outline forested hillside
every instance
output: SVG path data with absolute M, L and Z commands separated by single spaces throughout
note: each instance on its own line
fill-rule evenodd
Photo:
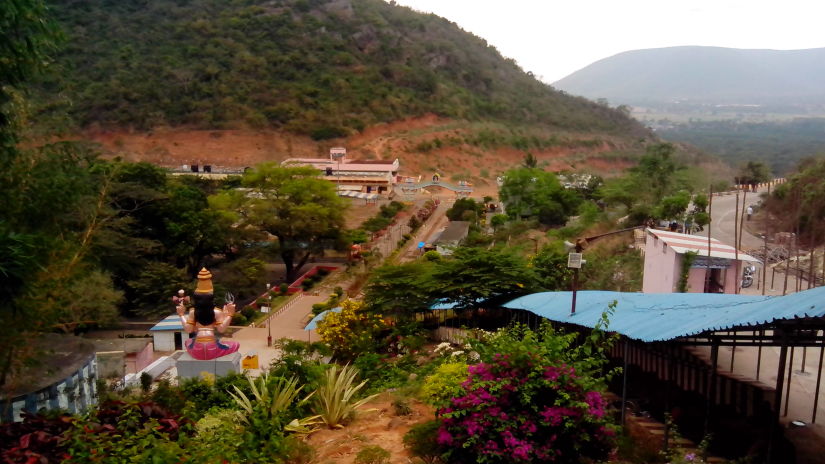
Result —
M 643 134 L 645 129 L 619 111 L 558 92 L 522 71 L 513 60 L 503 58 L 492 46 L 443 19 L 377 0 L 52 0 L 53 10 L 67 37 L 51 73 L 37 85 L 38 119 L 52 129 L 125 128 L 144 130 L 160 126 L 182 126 L 201 129 L 242 128 L 278 128 L 319 139 L 346 136 L 374 124 L 429 113 L 452 118 L 494 120 L 547 126 L 578 131 Z

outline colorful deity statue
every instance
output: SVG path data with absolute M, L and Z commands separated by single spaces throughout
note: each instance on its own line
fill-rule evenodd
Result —
M 198 281 L 196 289 L 192 298 L 193 308 L 187 313 L 186 304 L 190 301 L 189 297 L 184 296 L 182 291 L 173 300 L 177 305 L 176 310 L 181 319 L 184 330 L 188 333 L 196 333 L 195 337 L 188 340 L 185 344 L 187 352 L 194 358 L 200 360 L 210 360 L 236 352 L 239 348 L 239 343 L 235 341 L 220 341 L 218 335 L 226 330 L 230 324 L 235 311 L 235 306 L 230 297 L 222 309 L 215 307 L 214 302 L 214 292 L 211 273 L 204 267 L 198 274 Z

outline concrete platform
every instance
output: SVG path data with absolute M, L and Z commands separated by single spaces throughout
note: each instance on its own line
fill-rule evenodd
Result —
M 203 373 L 207 373 L 216 377 L 225 375 L 231 372 L 241 372 L 240 366 L 241 354 L 237 352 L 212 360 L 205 361 L 192 358 L 189 354 L 184 352 L 176 361 L 176 366 L 179 378 L 198 378 L 203 377 Z

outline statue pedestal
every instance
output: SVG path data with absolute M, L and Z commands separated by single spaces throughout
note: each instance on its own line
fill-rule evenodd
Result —
M 211 360 L 198 360 L 191 357 L 188 353 L 184 352 L 176 362 L 178 377 L 183 378 L 198 378 L 202 377 L 204 372 L 217 377 L 223 376 L 231 372 L 241 372 L 240 366 L 241 354 L 237 352 Z

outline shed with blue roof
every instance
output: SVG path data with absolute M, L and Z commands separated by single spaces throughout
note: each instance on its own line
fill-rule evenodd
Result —
M 174 314 L 167 317 L 156 324 L 150 330 L 153 336 L 154 351 L 173 351 L 183 349 L 183 341 L 187 339 L 188 335 L 184 331 L 179 314 Z

